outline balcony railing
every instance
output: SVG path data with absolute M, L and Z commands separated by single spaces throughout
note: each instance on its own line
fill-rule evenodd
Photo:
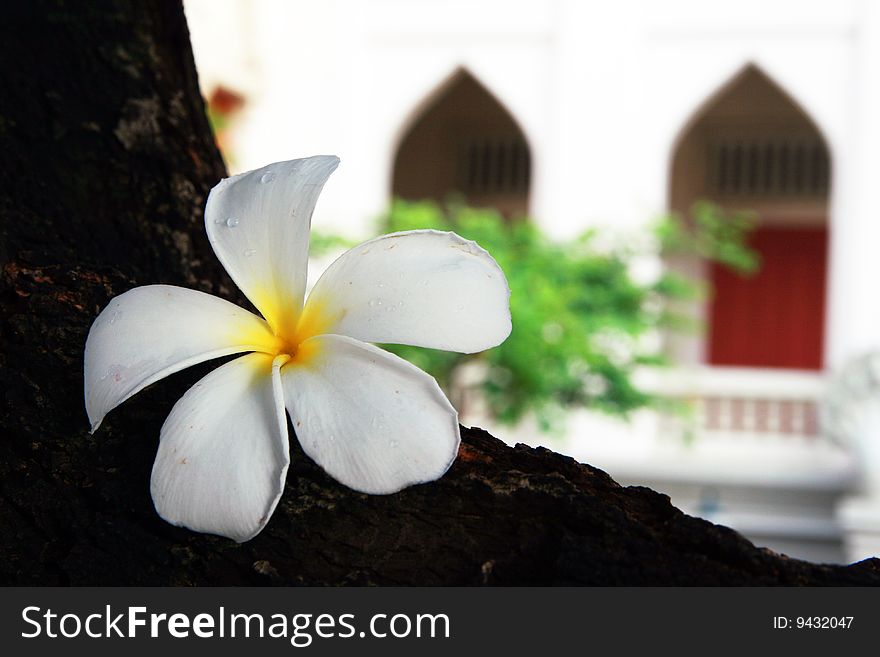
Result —
M 674 439 L 697 438 L 701 441 L 738 441 L 749 440 L 799 442 L 817 441 L 821 438 L 819 422 L 819 405 L 825 389 L 824 377 L 820 373 L 769 369 L 704 367 L 691 369 L 678 369 L 645 373 L 640 383 L 644 389 L 675 402 L 671 411 L 664 414 L 659 428 L 662 435 Z

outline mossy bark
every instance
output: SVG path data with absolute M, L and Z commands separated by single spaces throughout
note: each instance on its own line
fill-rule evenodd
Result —
M 89 434 L 82 399 L 82 349 L 91 321 L 113 296 L 139 284 L 161 282 L 189 286 L 244 302 L 210 251 L 201 220 L 206 193 L 225 173 L 203 110 L 182 7 L 175 0 L 73 3 L 33 0 L 6 7 L 0 33 L 3 90 L 0 94 L 0 306 L 0 358 L 3 399 L 0 409 L 0 583 L 22 584 L 880 584 L 877 560 L 848 567 L 826 567 L 793 560 L 756 548 L 733 531 L 681 514 L 664 496 L 647 489 L 620 487 L 603 472 L 543 449 L 511 448 L 480 430 L 464 429 L 460 458 L 443 480 L 389 496 L 364 496 L 336 484 L 304 455 L 294 439 L 286 492 L 266 530 L 246 545 L 164 524 L 153 510 L 147 486 L 160 428 L 174 401 L 213 365 L 197 367 L 152 386 L 112 413 L 94 436 Z

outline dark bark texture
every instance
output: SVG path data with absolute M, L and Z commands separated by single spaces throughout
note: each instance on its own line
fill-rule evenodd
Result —
M 758 549 L 735 532 L 682 514 L 662 495 L 645 488 L 619 486 L 605 473 L 543 449 L 511 448 L 479 429 L 464 429 L 460 458 L 443 480 L 389 496 L 362 496 L 335 483 L 304 455 L 294 439 L 287 489 L 266 530 L 245 545 L 164 524 L 152 508 L 148 483 L 161 425 L 176 399 L 215 363 L 194 368 L 150 387 L 111 413 L 95 436 L 89 435 L 82 397 L 82 353 L 90 323 L 113 296 L 136 285 L 161 282 L 193 287 L 244 303 L 211 252 L 201 221 L 206 194 L 225 172 L 204 114 L 182 8 L 176 0 L 72 3 L 32 0 L 7 6 L 0 28 L 0 220 L 3 224 L 0 245 L 0 379 L 0 582 L 8 584 L 204 585 L 209 584 L 798 584 L 880 584 L 880 562 L 874 560 L 847 567 L 813 565 Z

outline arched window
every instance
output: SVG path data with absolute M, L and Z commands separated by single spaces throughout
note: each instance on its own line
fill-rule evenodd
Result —
M 730 210 L 753 210 L 757 215 L 757 225 L 750 243 L 762 256 L 761 270 L 754 277 L 744 277 L 716 265 L 705 273 L 712 285 L 712 296 L 705 314 L 708 331 L 704 360 L 713 365 L 821 369 L 826 290 L 827 216 L 830 170 L 829 148 L 816 126 L 801 108 L 758 68 L 749 65 L 706 104 L 686 129 L 673 155 L 670 190 L 671 209 L 686 214 L 694 201 L 707 198 Z
M 437 93 L 436 97 L 416 119 L 401 141 L 395 158 L 392 188 L 393 195 L 412 200 L 431 199 L 442 202 L 451 193 L 461 194 L 470 206 L 494 207 L 510 218 L 527 214 L 531 171 L 531 156 L 524 134 L 508 111 L 468 72 L 461 70 Z

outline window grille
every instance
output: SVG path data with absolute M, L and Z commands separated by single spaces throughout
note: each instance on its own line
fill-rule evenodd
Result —
M 528 192 L 531 166 L 528 147 L 521 138 L 487 138 L 471 140 L 464 147 L 460 170 L 460 186 L 465 193 L 485 194 L 524 194 Z
M 712 195 L 721 197 L 776 198 L 818 198 L 827 194 L 829 185 L 829 158 L 825 146 L 818 138 L 796 137 L 753 137 L 749 138 L 725 138 L 712 141 L 709 147 L 709 174 L 708 189 Z

